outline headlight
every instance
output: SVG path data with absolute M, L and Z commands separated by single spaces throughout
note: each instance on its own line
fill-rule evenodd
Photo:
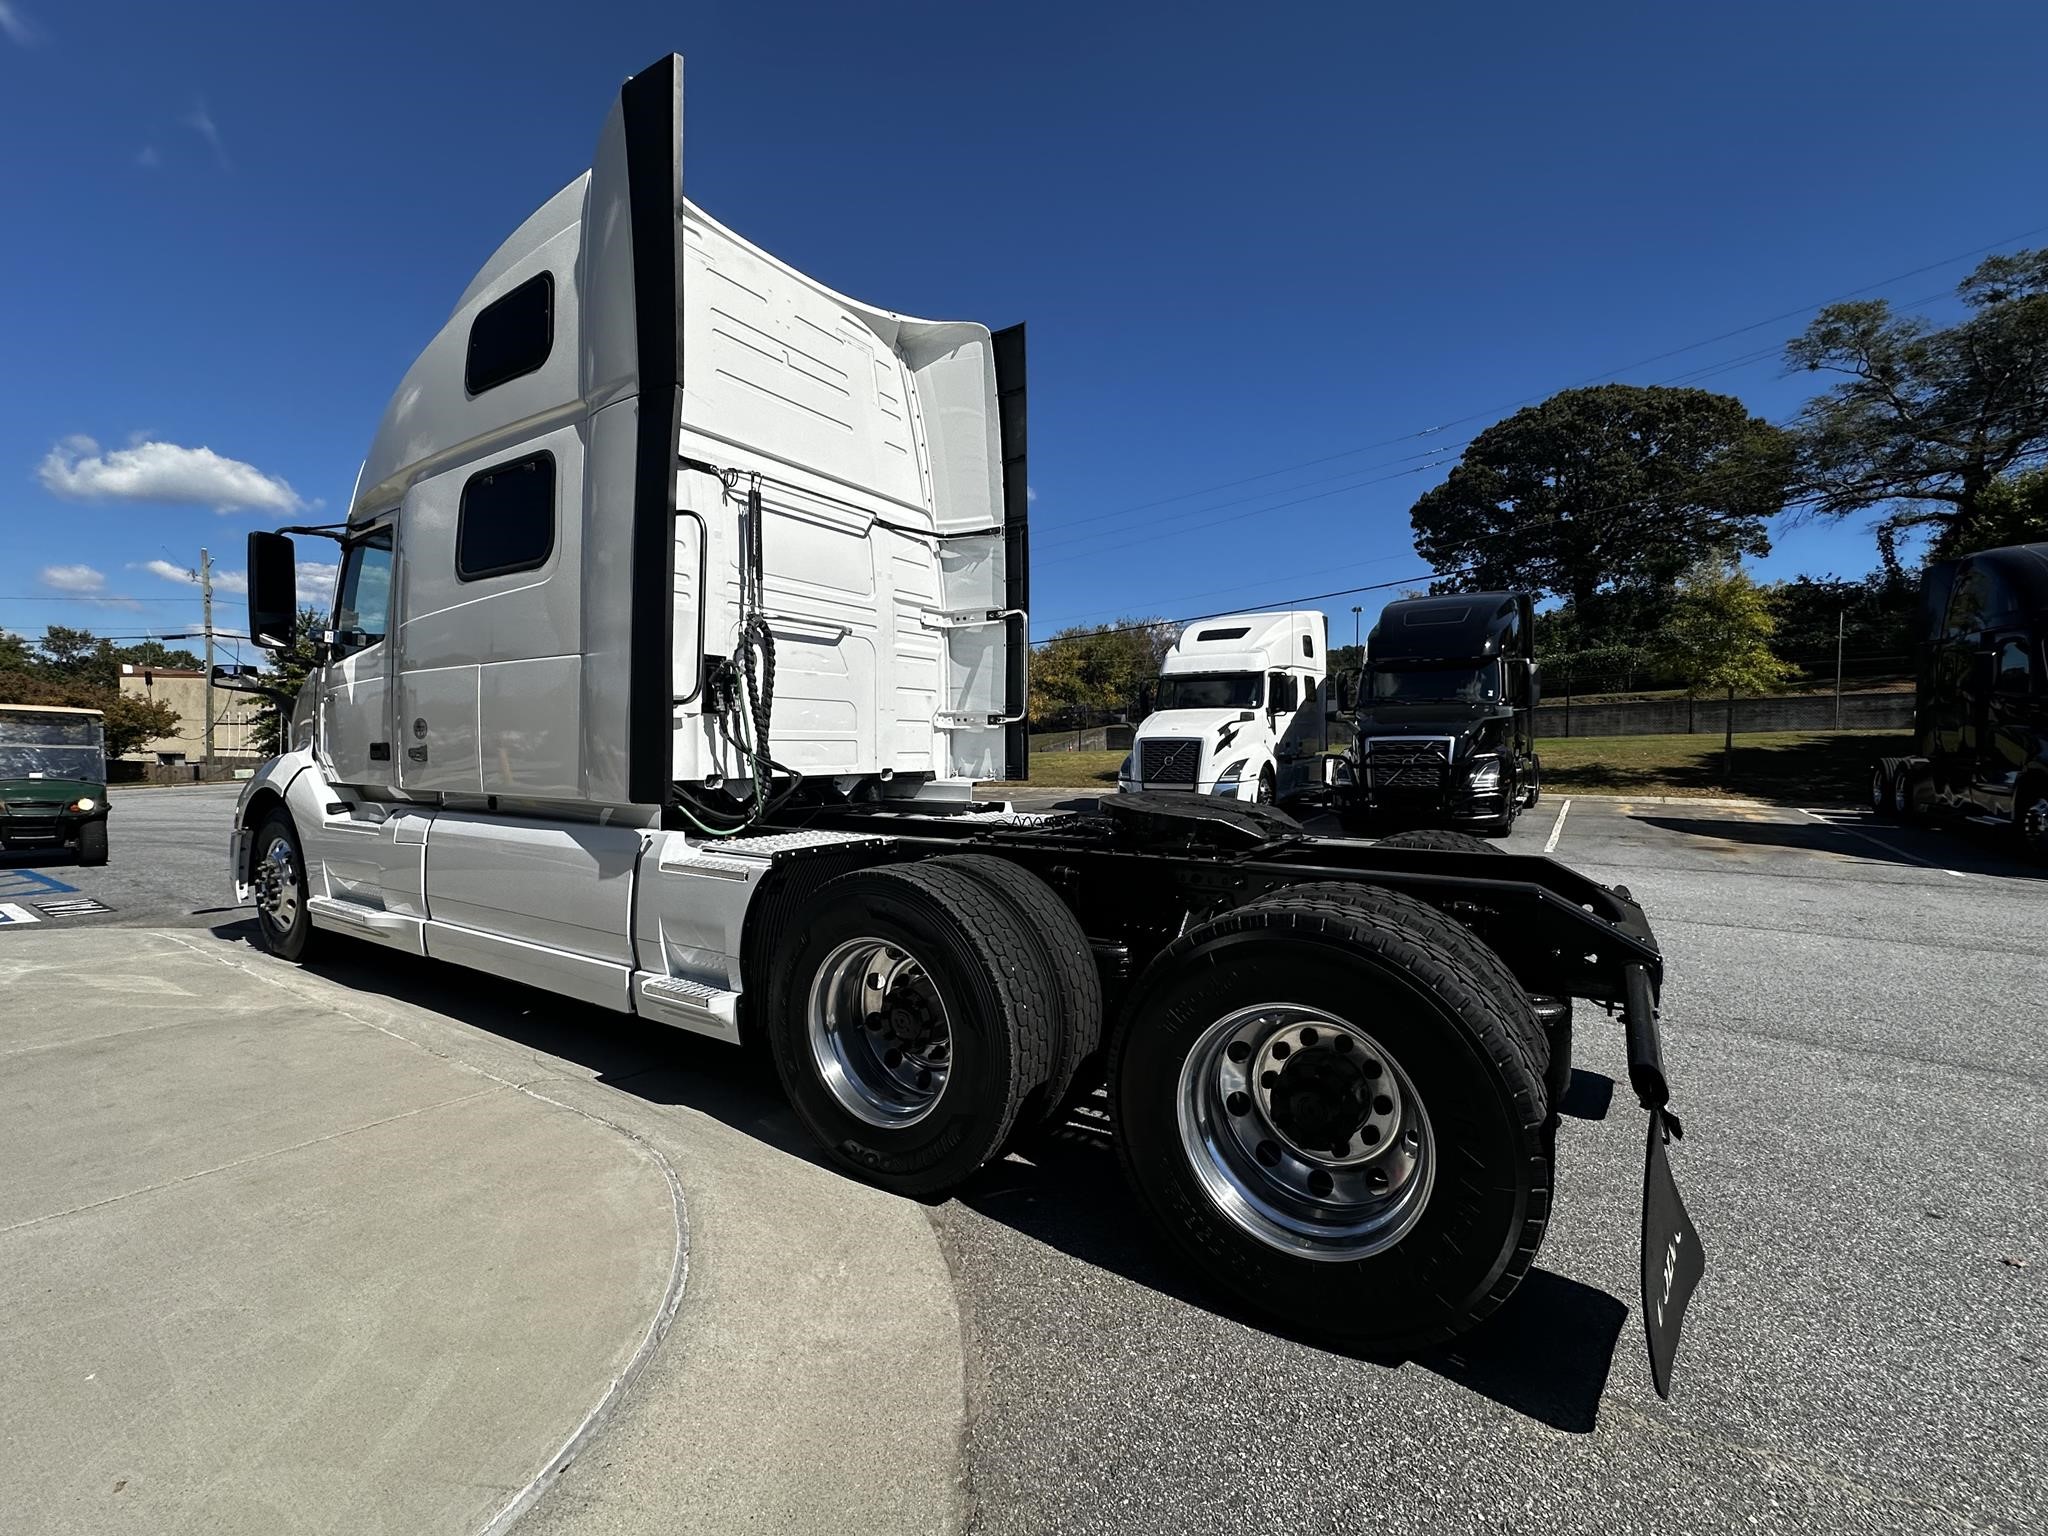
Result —
M 1211 793 L 1218 795 L 1236 796 L 1238 791 L 1243 771 L 1249 759 L 1240 759 L 1227 767 L 1220 776 Z
M 88 796 L 81 797 L 72 804 L 72 809 L 81 812 L 90 812 L 95 808 L 97 803 L 95 798 Z
M 1499 787 L 1501 767 L 1498 758 L 1489 758 L 1476 764 L 1472 771 L 1469 785 L 1473 790 L 1482 792 L 1495 790 Z

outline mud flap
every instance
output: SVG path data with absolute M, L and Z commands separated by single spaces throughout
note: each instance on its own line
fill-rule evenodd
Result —
M 1660 1398 L 1669 1399 L 1671 1374 L 1687 1306 L 1705 1270 L 1700 1240 L 1677 1188 L 1668 1163 L 1667 1144 L 1684 1135 L 1677 1117 L 1668 1111 L 1669 1087 L 1664 1075 L 1655 998 L 1648 970 L 1639 964 L 1625 970 L 1624 1026 L 1631 1084 L 1649 1117 L 1644 1176 L 1642 1250 L 1642 1308 L 1654 1386 Z
M 1679 1345 L 1683 1320 L 1690 1300 L 1704 1272 L 1704 1257 L 1699 1238 L 1671 1173 L 1666 1147 L 1672 1129 L 1662 1108 L 1650 1109 L 1643 1195 L 1642 1266 L 1642 1305 L 1653 1383 L 1660 1398 L 1669 1399 L 1672 1365 Z

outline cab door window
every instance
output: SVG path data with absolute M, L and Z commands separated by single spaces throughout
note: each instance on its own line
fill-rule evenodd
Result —
M 393 559 L 392 533 L 386 527 L 346 547 L 334 621 L 336 655 L 346 655 L 380 643 L 387 634 L 390 609 Z

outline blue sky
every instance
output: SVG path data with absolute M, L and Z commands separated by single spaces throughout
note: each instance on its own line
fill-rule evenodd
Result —
M 714 216 L 838 289 L 912 314 L 1030 324 L 1036 630 L 1133 614 L 1186 615 L 1417 575 L 1406 512 L 1473 430 L 1557 388 L 1608 377 L 1724 388 L 1777 419 L 1808 391 L 1775 355 L 1814 303 L 1864 288 L 1942 318 L 1970 253 L 2048 225 L 2038 147 L 2048 140 L 2048 94 L 2038 88 L 2048 11 L 2017 4 L 1235 6 L 203 4 L 0 0 L 0 294 L 0 625 L 33 634 L 54 620 L 128 636 L 195 626 L 198 602 L 180 575 L 207 545 L 234 588 L 247 529 L 341 509 L 386 396 L 484 257 L 523 216 L 582 169 L 618 80 L 671 48 L 687 55 L 686 190 Z M 1875 557 L 1864 523 L 1784 532 L 1762 573 L 1863 572 Z M 1370 594 L 1325 603 L 1346 641 L 1350 606 Z M 218 622 L 243 619 L 231 589 Z

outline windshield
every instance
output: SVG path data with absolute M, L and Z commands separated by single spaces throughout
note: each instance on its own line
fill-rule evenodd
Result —
M 1263 674 L 1255 673 L 1164 676 L 1159 681 L 1157 709 L 1162 710 L 1191 709 L 1256 709 L 1260 704 Z
M 95 746 L 37 746 L 0 743 L 0 779 L 18 779 L 37 778 L 78 780 L 95 784 L 104 782 L 104 767 L 100 749 Z
M 1499 698 L 1498 671 L 1493 664 L 1478 667 L 1457 667 L 1404 670 L 1374 670 L 1368 674 L 1368 699 L 1389 703 L 1445 702 L 1485 703 Z

